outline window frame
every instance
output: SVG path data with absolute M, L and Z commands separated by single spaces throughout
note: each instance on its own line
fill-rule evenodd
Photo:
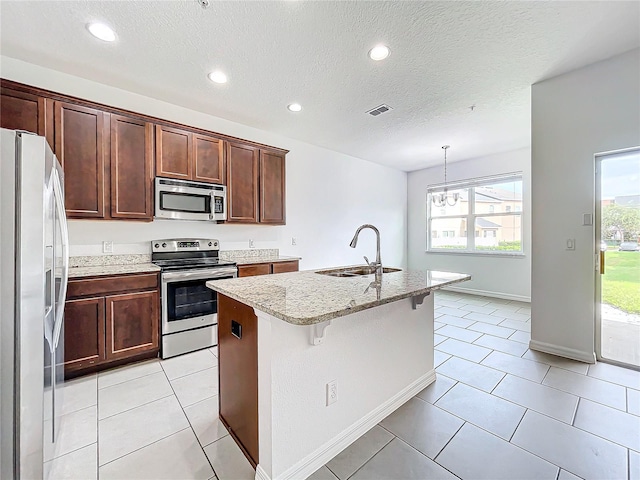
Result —
M 445 184 L 430 185 L 427 187 L 426 200 L 426 253 L 491 256 L 525 257 L 524 220 L 524 205 L 520 210 L 512 208 L 510 212 L 475 213 L 475 188 L 484 186 L 512 181 L 518 181 L 522 182 L 521 200 L 524 204 L 525 195 L 525 185 L 522 171 L 452 182 L 448 182 L 446 186 L 450 190 L 468 189 L 468 210 L 466 214 L 432 216 L 432 209 L 442 208 L 434 205 L 431 199 L 433 194 L 444 191 Z M 476 249 L 476 239 L 480 238 L 475 235 L 477 218 L 496 217 L 504 217 L 507 216 L 520 217 L 520 239 L 521 249 L 517 251 L 483 250 Z M 432 240 L 431 227 L 433 219 L 464 219 L 467 223 L 467 229 L 466 233 L 467 245 L 465 249 L 455 249 L 432 247 Z

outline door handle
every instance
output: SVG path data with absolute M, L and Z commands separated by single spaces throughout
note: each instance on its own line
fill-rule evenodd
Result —
M 59 293 L 56 304 L 53 338 L 55 349 L 57 346 L 59 338 L 61 333 L 64 311 L 68 282 L 69 270 L 69 250 L 68 227 L 67 223 L 63 197 L 63 191 L 57 169 L 54 167 L 52 173 L 52 178 L 55 206 L 59 213 L 62 244 L 62 275 Z M 54 262 L 55 260 L 55 251 L 54 253 Z
M 600 273 L 601 275 L 605 274 L 605 251 L 600 250 Z

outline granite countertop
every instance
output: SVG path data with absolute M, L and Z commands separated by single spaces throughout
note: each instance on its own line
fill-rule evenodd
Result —
M 239 265 L 245 265 L 265 263 L 272 263 L 301 260 L 301 257 L 285 256 L 276 256 L 265 256 L 243 257 L 236 257 L 232 259 Z
M 69 279 L 98 276 L 109 276 L 122 274 L 143 273 L 155 273 L 160 271 L 160 268 L 151 262 L 151 256 L 148 254 L 125 254 L 121 255 L 110 255 L 78 256 L 70 257 Z
M 143 273 L 156 273 L 160 271 L 160 267 L 152 263 L 140 263 L 136 264 L 103 265 L 95 266 L 77 266 L 69 268 L 69 279 L 97 276 L 109 276 L 122 274 Z
M 207 281 L 207 286 L 216 291 L 289 323 L 299 325 L 311 325 L 406 298 L 422 295 L 445 286 L 469 280 L 472 276 L 465 274 L 433 271 L 411 270 L 383 274 L 381 284 L 376 287 L 374 274 L 345 278 L 328 276 L 311 271 L 294 272 L 275 275 L 256 276 L 224 280 Z

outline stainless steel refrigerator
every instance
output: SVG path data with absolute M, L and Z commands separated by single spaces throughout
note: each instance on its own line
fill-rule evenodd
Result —
M 60 419 L 63 405 L 64 357 L 64 308 L 68 278 L 68 233 L 64 206 L 63 177 L 62 169 L 44 137 L 12 130 L 0 129 L 0 400 L 0 478 L 40 479 L 45 477 L 44 462 L 56 456 L 56 440 L 60 435 Z

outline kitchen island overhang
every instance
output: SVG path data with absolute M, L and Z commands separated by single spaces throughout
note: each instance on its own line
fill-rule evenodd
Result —
M 250 310 L 255 320 L 257 357 L 257 421 L 258 449 L 251 458 L 230 421 L 226 422 L 233 436 L 252 463 L 257 464 L 256 479 L 299 479 L 310 475 L 380 421 L 435 380 L 433 355 L 433 290 L 470 279 L 469 275 L 443 272 L 403 271 L 383 274 L 381 278 L 370 275 L 354 278 L 337 278 L 308 271 L 266 276 L 208 282 L 208 286 Z M 222 398 L 226 393 L 222 372 L 229 369 L 234 350 L 241 340 L 231 334 L 227 340 L 220 338 L 221 396 L 221 417 L 225 422 Z M 337 400 L 331 404 L 327 386 L 334 381 L 337 387 Z M 228 315 L 220 311 L 221 332 Z

